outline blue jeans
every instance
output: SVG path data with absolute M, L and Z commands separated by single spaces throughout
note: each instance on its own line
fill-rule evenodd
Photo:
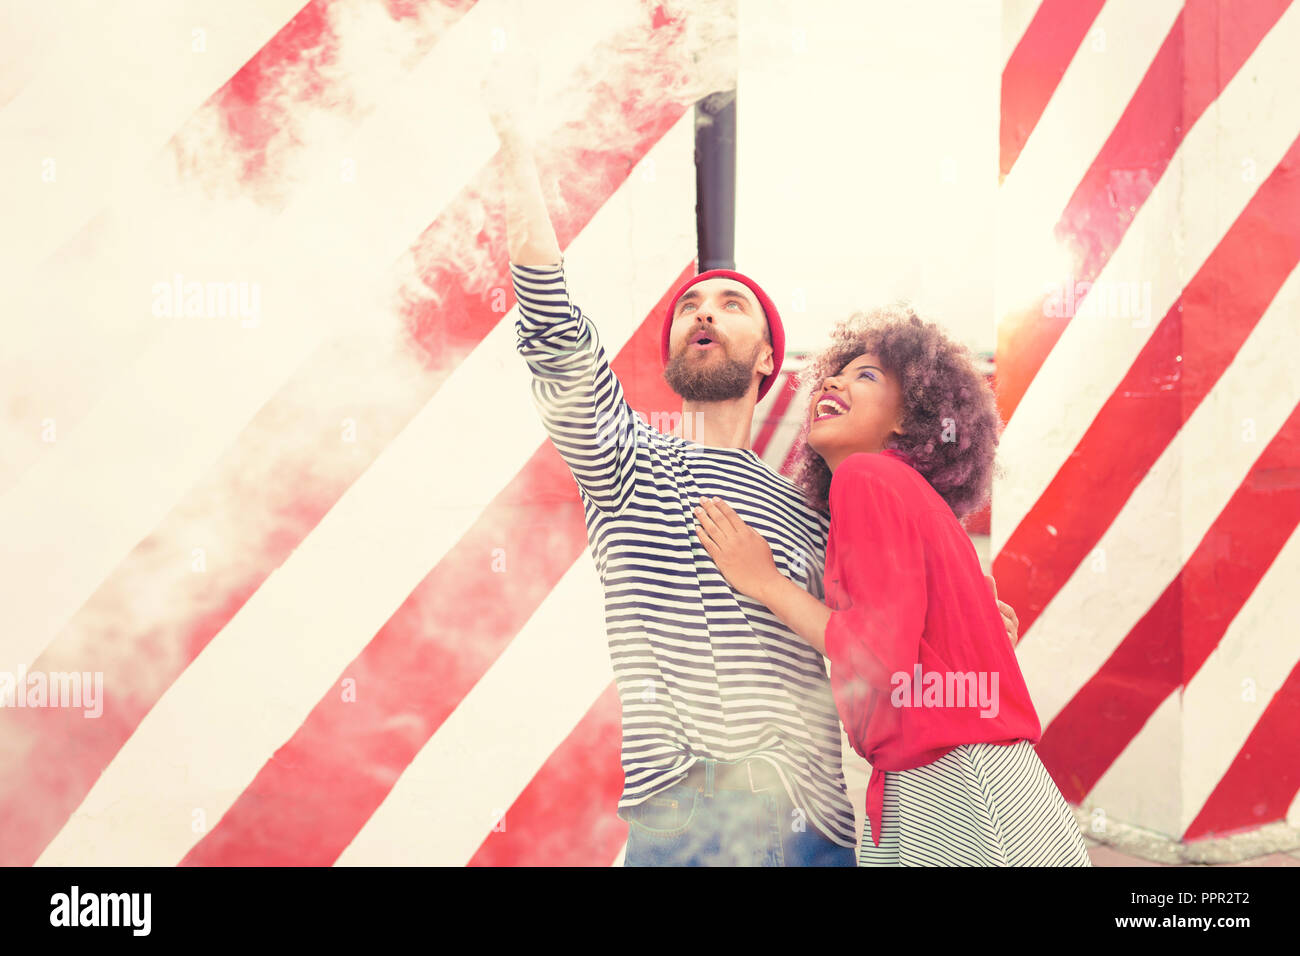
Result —
M 624 866 L 856 866 L 855 849 L 835 844 L 793 806 L 783 787 L 756 792 L 712 788 L 716 760 L 705 759 L 705 784 L 695 786 L 681 782 L 656 793 L 621 814 L 629 821 L 629 835 Z

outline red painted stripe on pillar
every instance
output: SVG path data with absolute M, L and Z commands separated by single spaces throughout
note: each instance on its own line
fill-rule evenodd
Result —
M 295 120 L 294 110 L 305 104 L 314 108 L 320 101 L 349 96 L 347 73 L 338 69 L 339 22 L 332 9 L 338 0 L 312 0 L 305 5 L 193 112 L 164 148 L 177 153 L 180 163 L 193 162 L 184 145 L 205 138 L 196 136 L 210 124 L 208 111 L 216 108 L 231 139 L 226 147 L 238 151 L 241 178 L 257 177 L 268 171 L 267 150 L 273 139 Z M 478 0 L 421 0 L 425 9 L 417 12 L 406 0 L 386 0 L 384 5 L 393 21 L 423 20 L 437 28 L 412 34 L 411 65 L 427 53 L 474 7 Z M 105 213 L 97 214 L 78 234 L 79 238 L 95 231 Z M 350 117 L 358 124 L 368 113 L 358 109 Z M 441 9 L 441 21 L 430 13 L 434 8 Z M 82 239 L 73 237 L 65 246 L 70 247 Z
M 356 679 L 357 700 L 344 702 L 335 681 L 301 726 L 261 770 L 213 830 L 185 856 L 184 865 L 332 865 L 387 796 L 397 779 L 463 698 L 483 676 L 588 545 L 577 485 L 548 440 L 413 592 L 338 679 Z M 680 411 L 681 401 L 663 381 L 658 359 L 660 320 L 673 290 L 695 272 L 691 263 L 671 284 L 611 364 L 635 410 Z M 494 549 L 503 549 L 507 572 L 493 571 Z
M 1005 177 L 1010 171 L 1060 82 L 1063 75 L 1104 4 L 1104 0 L 1044 0 L 1008 60 L 1002 72 L 1000 151 L 1000 177 Z
M 268 152 L 273 140 L 283 149 L 285 130 L 294 128 L 295 112 L 302 104 L 315 105 L 354 99 L 349 71 L 339 66 L 340 29 L 346 25 L 336 12 L 337 0 L 311 0 L 208 100 L 218 109 L 232 141 L 226 147 L 239 151 L 240 178 L 247 181 L 263 178 L 273 183 L 284 171 L 276 168 Z M 412 31 L 412 62 L 427 53 L 475 4 L 478 0 L 430 0 L 422 12 L 412 9 L 410 4 L 390 1 L 384 4 L 392 20 L 435 23 L 434 10 L 440 8 L 442 19 L 430 33 Z M 358 125 L 371 110 L 354 106 L 351 121 Z M 187 156 L 185 161 L 201 165 L 202 157 Z M 184 137 L 176 137 L 173 146 L 187 141 Z M 310 143 L 301 143 L 300 149 L 311 149 Z
M 492 830 L 468 864 L 474 866 L 610 866 L 628 837 L 628 826 L 615 812 L 625 782 L 621 764 L 621 707 L 616 685 L 611 682 L 566 740 L 559 746 L 506 813 L 500 830 Z
M 758 456 L 762 457 L 772 437 L 785 415 L 798 389 L 798 385 L 793 375 L 785 372 L 783 384 L 766 414 L 763 425 L 751 448 Z
M 779 469 L 780 473 L 792 478 L 796 462 L 806 443 L 807 433 L 807 426 L 803 425 L 787 452 Z
M 1036 750 L 1067 799 L 1077 803 L 1086 796 L 1165 700 L 1195 676 L 1300 522 L 1300 409 L 1298 405 L 1265 449 L 1179 573 L 1105 663 L 1046 728 Z
M 1300 790 L 1300 680 L 1300 664 L 1296 664 L 1270 702 L 1237 756 L 1183 836 L 1185 841 L 1220 836 L 1284 820 L 1290 805 Z M 1291 622 L 1279 622 L 1279 626 L 1291 626 Z
M 1232 359 L 1300 257 L 1300 144 L 1297 139 L 1187 287 L 1179 303 L 1163 319 L 1116 390 L 1106 402 L 1067 461 L 1013 533 L 993 563 L 1002 598 L 1017 609 L 1022 634 L 1028 635 L 1035 620 L 1102 536 L 1138 484 Z M 1140 433 L 1142 442 L 1129 440 Z

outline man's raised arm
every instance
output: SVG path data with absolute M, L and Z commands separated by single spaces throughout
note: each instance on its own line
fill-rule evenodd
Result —
M 618 511 L 626 506 L 634 490 L 638 432 L 636 420 L 610 367 L 594 325 L 569 299 L 563 272 L 563 260 L 545 202 L 531 147 L 507 112 L 491 112 L 492 120 L 501 140 L 509 259 L 518 312 L 516 324 L 517 347 L 533 374 L 532 393 L 546 429 L 586 496 L 601 510 Z
M 528 267 L 559 266 L 562 262 L 562 255 L 546 206 L 530 143 L 510 113 L 498 109 L 489 113 L 501 144 L 507 227 L 507 245 L 510 263 Z

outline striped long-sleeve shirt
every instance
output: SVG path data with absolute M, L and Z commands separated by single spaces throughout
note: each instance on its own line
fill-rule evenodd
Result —
M 841 729 L 823 658 L 760 604 L 732 590 L 696 537 L 692 510 L 703 496 L 719 496 L 767 540 L 780 571 L 820 597 L 828 517 L 807 504 L 798 488 L 748 449 L 712 447 L 658 431 L 633 412 L 601 346 L 595 326 L 568 297 L 561 264 L 543 267 L 510 266 L 518 304 L 517 345 L 533 374 L 532 394 L 552 441 L 574 475 L 583 505 L 590 547 L 604 590 L 607 637 L 622 709 L 622 762 L 626 781 L 618 806 L 620 814 L 679 779 L 702 756 L 728 762 L 757 756 L 773 763 L 795 807 L 834 842 L 855 847 L 855 823 L 841 768 Z

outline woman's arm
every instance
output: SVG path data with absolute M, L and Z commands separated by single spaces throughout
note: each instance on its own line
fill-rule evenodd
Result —
M 841 592 L 847 593 L 852 604 L 839 613 L 777 571 L 766 542 L 721 499 L 702 499 L 702 506 L 696 508 L 697 536 L 734 589 L 763 603 L 788 627 L 810 645 L 827 657 L 828 628 L 834 620 L 836 632 L 851 630 L 854 617 L 863 626 L 871 618 L 882 624 L 890 617 L 906 619 L 909 632 L 919 626 L 914 614 L 900 613 L 900 595 L 916 589 L 924 577 L 918 536 L 893 493 L 860 476 L 845 474 L 836 489 L 852 484 L 857 492 L 840 493 L 839 519 L 832 517 L 831 534 L 840 556 L 853 548 L 857 553 L 844 564 Z M 1007 636 L 1014 648 L 1018 640 L 1018 620 L 1010 605 L 997 601 Z M 913 593 L 910 601 L 924 605 L 924 593 Z M 991 574 L 986 576 L 996 600 L 996 585 Z
M 718 498 L 702 498 L 700 507 L 695 508 L 697 536 L 734 589 L 764 604 L 788 627 L 819 652 L 824 653 L 824 633 L 832 611 L 817 598 L 782 574 L 776 567 L 769 547 L 761 535 L 745 523 L 728 504 Z
M 825 632 L 825 653 L 836 669 L 854 675 L 878 691 L 890 691 L 896 674 L 910 674 L 919 657 L 928 603 L 924 550 L 916 519 L 893 486 L 892 464 L 875 455 L 851 455 L 837 470 L 831 493 L 831 527 L 829 535 L 833 547 L 834 571 L 839 577 L 840 607 L 831 613 Z
M 794 582 L 779 574 L 755 595 L 755 599 L 766 605 L 782 622 L 821 654 L 825 655 L 825 631 L 832 614 L 831 609 Z
M 896 672 L 909 673 L 918 656 L 926 609 L 924 558 L 920 535 L 911 516 L 886 478 L 876 473 L 877 460 L 864 456 L 844 465 L 832 487 L 830 536 L 834 549 L 838 573 L 842 607 L 832 610 L 779 573 L 764 539 L 721 500 L 705 498 L 695 511 L 699 539 L 733 588 L 767 605 L 783 623 L 840 668 L 876 688 L 887 691 Z

